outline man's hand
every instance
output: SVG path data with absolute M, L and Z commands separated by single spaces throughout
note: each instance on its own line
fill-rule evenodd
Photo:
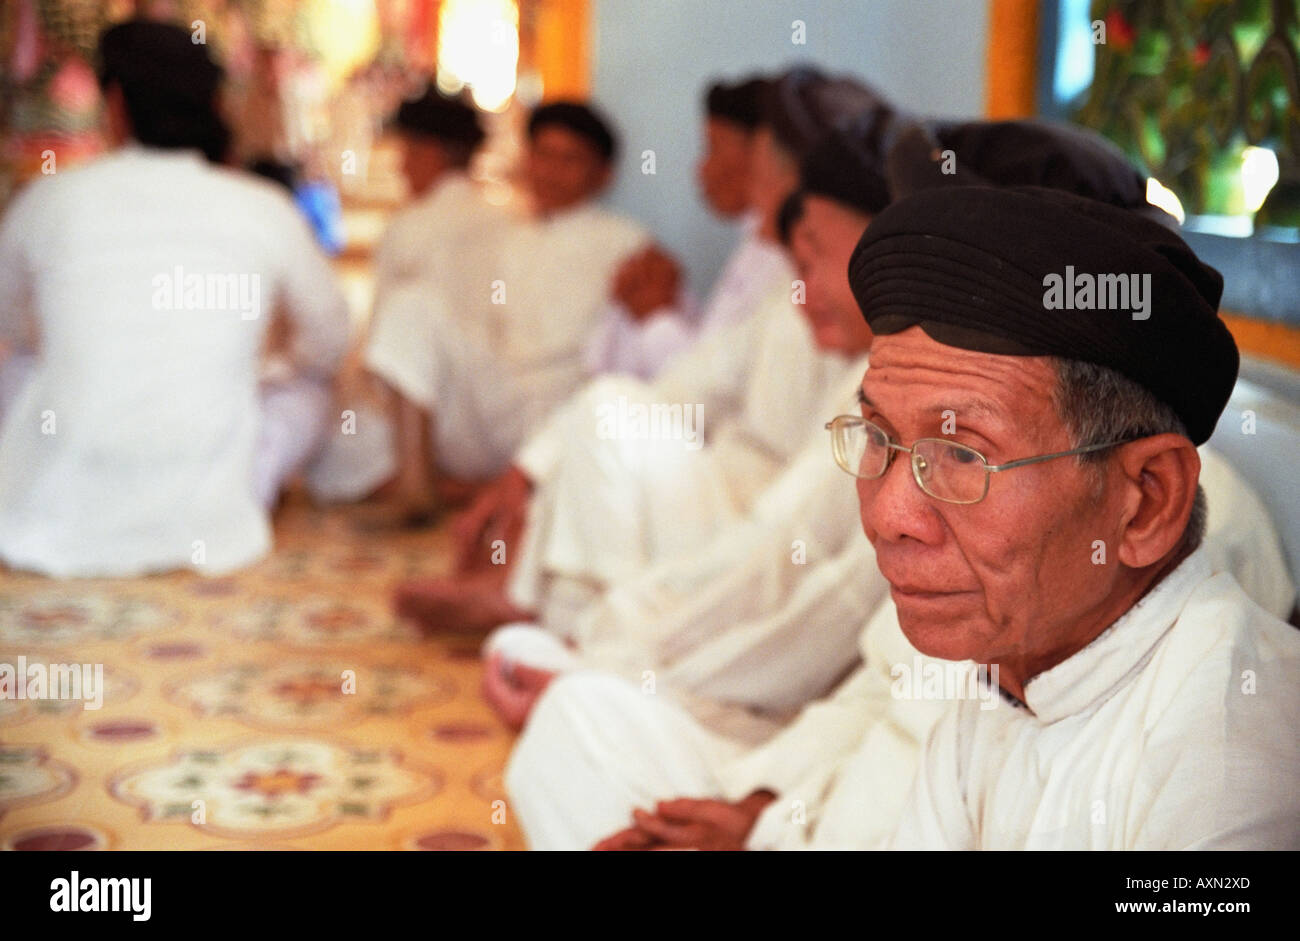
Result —
M 522 470 L 512 464 L 501 476 L 485 487 L 466 509 L 453 520 L 452 529 L 456 550 L 456 572 L 462 574 L 487 566 L 492 560 L 494 542 L 499 539 L 509 545 L 515 542 L 522 533 L 533 484 Z
M 616 274 L 613 287 L 613 296 L 627 308 L 636 321 L 643 320 L 658 309 L 671 306 L 677 302 L 680 290 L 681 278 L 680 269 L 675 260 L 659 248 L 652 245 L 629 257 L 620 267 Z
M 512 729 L 517 731 L 522 728 L 535 703 L 556 674 L 521 664 L 508 667 L 500 653 L 494 653 L 489 659 L 483 678 L 482 691 L 485 699 L 503 721 Z
M 749 834 L 762 810 L 775 800 L 775 793 L 759 791 L 734 804 L 719 800 L 682 798 L 658 803 L 653 814 L 637 808 L 633 813 L 634 826 L 614 834 L 594 846 L 593 850 L 648 850 L 689 849 L 723 851 L 743 850 Z

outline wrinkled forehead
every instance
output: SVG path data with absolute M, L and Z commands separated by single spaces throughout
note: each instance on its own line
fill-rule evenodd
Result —
M 1029 430 L 1058 421 L 1056 409 L 1057 376 L 1051 358 L 994 354 L 945 345 L 929 337 L 919 325 L 896 333 L 873 336 L 870 352 L 870 363 L 861 388 L 868 402 L 885 417 L 897 422 L 921 419 L 950 407 L 957 411 L 961 422 L 963 409 L 968 417 L 986 418 L 1008 427 L 1019 426 Z

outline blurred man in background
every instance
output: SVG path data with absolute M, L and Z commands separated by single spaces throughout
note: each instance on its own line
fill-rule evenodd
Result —
M 129 575 L 181 566 L 216 573 L 252 563 L 271 546 L 267 512 L 285 480 L 309 456 L 324 432 L 331 376 L 347 345 L 347 316 L 343 296 L 307 225 L 277 185 L 212 165 L 226 156 L 230 137 L 214 106 L 222 72 L 183 28 L 139 20 L 111 28 L 100 39 L 101 75 L 115 152 L 85 166 L 31 184 L 10 207 L 0 231 L 0 331 L 12 338 L 27 313 L 36 322 L 38 348 L 0 427 L 0 557 L 13 566 L 64 576 Z M 259 357 L 268 323 L 278 307 L 292 326 L 287 351 L 293 374 L 259 394 Z

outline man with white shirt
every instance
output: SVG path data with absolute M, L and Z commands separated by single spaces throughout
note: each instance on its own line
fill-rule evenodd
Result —
M 403 102 L 394 118 L 402 144 L 402 170 L 415 201 L 395 214 L 376 249 L 374 310 L 364 360 L 383 388 L 387 402 L 387 418 L 359 414 L 355 434 L 337 434 L 310 477 L 322 497 L 358 497 L 387 482 L 375 522 L 416 523 L 430 516 L 437 503 L 433 420 L 424 363 L 432 356 L 441 316 L 449 321 L 445 330 L 480 348 L 492 342 L 486 328 L 491 311 L 489 286 L 500 273 L 500 250 L 512 220 L 505 209 L 488 201 L 468 173 L 469 164 L 485 136 L 479 113 L 465 101 L 445 97 L 431 84 L 419 97 Z
M 450 241 L 443 249 L 457 271 L 439 284 L 412 281 L 384 295 L 376 331 L 366 352 L 366 366 L 425 414 L 428 465 L 443 483 L 476 483 L 500 473 L 525 436 L 581 384 L 583 378 L 582 345 L 595 326 L 617 265 L 647 240 L 642 227 L 595 204 L 609 181 L 616 140 L 603 119 L 584 103 L 558 102 L 540 106 L 530 118 L 526 179 L 533 204 L 531 216 L 505 225 L 497 236 L 470 244 Z
M 876 337 L 862 391 L 862 415 L 837 420 L 835 434 L 843 465 L 857 476 L 862 519 L 910 642 L 929 656 L 997 665 L 1004 705 L 984 712 L 963 701 L 948 709 L 925 743 L 915 786 L 893 842 L 897 847 L 1159 849 L 1300 848 L 1300 741 L 1300 633 L 1251 602 L 1230 574 L 1214 572 L 1203 545 L 1205 501 L 1196 446 L 1208 439 L 1234 385 L 1239 356 L 1217 312 L 1223 280 L 1170 231 L 1131 213 L 1046 190 L 960 188 L 914 195 L 877 217 L 850 262 L 850 282 Z M 1115 274 L 1129 281 L 1130 295 L 1083 293 Z M 943 430 L 944 415 L 955 416 L 955 432 Z
M 651 384 L 610 376 L 589 385 L 535 431 L 517 454 L 513 467 L 458 521 L 462 572 L 454 578 L 423 580 L 399 588 L 398 611 L 434 629 L 478 631 L 539 615 L 544 624 L 569 624 L 574 614 L 610 587 L 660 561 L 699 549 L 723 527 L 741 521 L 756 498 L 798 452 L 817 407 L 839 383 L 843 362 L 818 351 L 798 310 L 802 291 L 789 269 L 767 289 L 753 314 L 698 341 Z M 871 90 L 852 80 L 797 68 L 773 83 L 766 98 L 764 123 L 757 133 L 752 201 L 762 214 L 760 237 L 775 241 L 779 206 L 798 182 L 798 162 L 833 125 L 856 113 L 886 107 Z M 676 411 L 682 425 L 665 440 L 622 419 L 652 405 Z
M 330 378 L 347 345 L 347 307 L 331 270 L 294 205 L 274 185 L 211 164 L 225 154 L 228 137 L 213 104 L 222 72 L 182 28 L 137 20 L 111 28 L 100 39 L 101 76 L 115 151 L 82 168 L 61 171 L 32 185 L 11 204 L 0 229 L 0 334 L 15 339 L 27 314 L 35 322 L 38 349 L 0 427 L 0 558 L 9 565 L 59 576 L 123 576 L 184 566 L 212 574 L 250 564 L 270 548 L 267 510 L 283 482 L 319 438 Z M 288 353 L 294 377 L 276 385 L 276 396 L 259 395 L 259 355 L 272 313 L 280 308 L 292 324 Z M 293 440 L 267 440 L 273 427 Z
M 705 95 L 705 150 L 696 172 L 705 202 L 715 214 L 725 219 L 742 219 L 742 237 L 717 279 L 702 310 L 694 310 L 681 284 L 680 266 L 658 246 L 650 246 L 623 263 L 615 278 L 614 299 L 587 347 L 587 366 L 590 374 L 625 373 L 648 381 L 696 339 L 747 317 L 756 307 L 755 289 L 760 292 L 777 275 L 784 277 L 786 264 L 778 245 L 757 235 L 760 219 L 751 204 L 755 135 L 761 120 L 762 102 L 770 82 L 758 77 L 735 83 L 714 83 Z

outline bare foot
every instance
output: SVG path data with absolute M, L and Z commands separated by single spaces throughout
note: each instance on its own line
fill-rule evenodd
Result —
M 535 619 L 532 613 L 516 607 L 504 594 L 504 572 L 492 571 L 463 576 L 416 579 L 399 584 L 394 593 L 394 607 L 399 616 L 414 621 L 425 633 L 483 634 L 500 625 L 514 621 Z

